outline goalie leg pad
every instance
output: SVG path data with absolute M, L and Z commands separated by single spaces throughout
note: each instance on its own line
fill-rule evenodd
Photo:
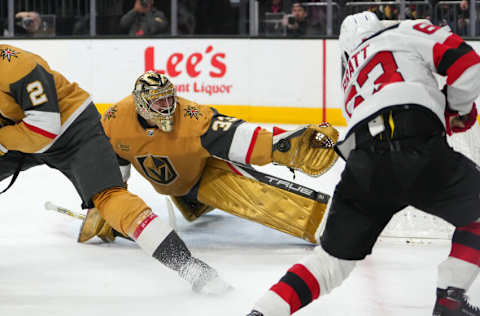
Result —
M 294 131 L 282 131 L 273 135 L 273 149 L 272 158 L 273 162 L 281 164 L 294 169 L 299 170 L 313 176 L 319 176 L 328 170 L 336 161 L 338 157 L 334 150 L 334 146 L 338 139 L 338 131 L 327 123 L 319 125 L 310 125 Z
M 318 242 L 314 235 L 325 213 L 326 204 L 255 180 L 234 173 L 226 162 L 215 159 L 209 159 L 201 180 L 198 195 L 199 201 L 232 214 L 264 225 L 314 243 Z
M 206 213 L 207 213 L 215 208 L 208 205 L 202 203 L 198 201 L 193 201 L 185 197 L 179 197 L 169 196 L 175 205 L 182 214 L 187 221 L 193 221 L 201 216 Z

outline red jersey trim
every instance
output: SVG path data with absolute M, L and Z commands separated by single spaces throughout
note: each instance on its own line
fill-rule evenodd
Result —
M 30 130 L 45 137 L 52 139 L 54 139 L 57 135 L 37 127 L 29 124 L 23 121 L 22 123 Z

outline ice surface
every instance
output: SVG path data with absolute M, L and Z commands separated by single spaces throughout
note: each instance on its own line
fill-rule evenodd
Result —
M 257 298 L 282 276 L 286 269 L 314 249 L 311 244 L 254 223 L 217 211 L 208 214 L 193 223 L 186 222 L 178 212 L 176 216 L 177 230 L 195 255 L 217 268 L 222 276 L 234 285 L 235 290 L 222 297 L 205 296 L 193 293 L 188 284 L 158 262 L 145 254 L 132 242 L 120 240 L 112 244 L 103 244 L 98 239 L 82 245 L 76 242 L 80 221 L 43 209 L 44 202 L 50 200 L 58 204 L 78 211 L 81 203 L 72 185 L 58 171 L 44 167 L 37 167 L 22 173 L 15 184 L 0 200 L 0 315 L 11 316 L 95 315 L 110 316 L 148 315 L 167 316 L 208 316 L 245 315 Z M 412 316 L 431 315 L 435 291 L 436 265 L 448 255 L 449 243 L 445 241 L 423 244 L 409 245 L 383 239 L 375 248 L 373 255 L 359 264 L 350 277 L 341 287 L 295 314 L 300 315 L 331 315 Z M 168 217 L 164 197 L 156 194 L 147 182 L 134 172 L 129 183 L 130 190 L 144 198 L 150 206 L 167 221 Z M 331 193 L 343 167 L 343 163 L 339 163 L 321 178 L 310 178 L 298 173 L 296 180 L 326 193 Z M 262 170 L 292 180 L 291 173 L 278 166 L 265 166 Z M 476 281 L 470 292 L 473 302 L 479 301 L 480 289 Z M 0 184 L 3 189 L 8 183 L 7 179 Z

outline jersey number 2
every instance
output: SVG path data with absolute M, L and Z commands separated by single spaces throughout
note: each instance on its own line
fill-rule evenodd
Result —
M 371 94 L 374 94 L 390 83 L 404 81 L 401 73 L 397 71 L 398 66 L 392 53 L 388 51 L 381 51 L 374 56 L 360 71 L 356 81 L 360 89 L 366 83 L 368 79 L 373 80 L 373 90 Z M 352 115 L 348 108 L 352 108 L 348 105 L 353 101 L 353 106 L 352 110 L 354 109 L 364 101 L 364 97 L 357 92 L 356 85 L 353 84 L 345 101 L 345 110 L 349 117 Z M 380 66 L 380 71 L 377 71 L 377 66 Z
M 41 82 L 37 80 L 30 83 L 26 86 L 26 89 L 29 94 L 29 96 L 33 106 L 35 106 L 39 105 L 48 101 L 48 99 L 45 93 L 44 94 L 44 89 L 42 84 Z

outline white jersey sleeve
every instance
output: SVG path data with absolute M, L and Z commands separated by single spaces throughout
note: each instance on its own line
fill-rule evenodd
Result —
M 440 27 L 433 25 L 428 22 L 420 22 L 414 20 L 402 22 L 399 31 L 406 33 L 421 39 L 420 41 L 416 41 L 414 46 L 433 72 L 446 77 L 447 100 L 450 108 L 458 111 L 462 114 L 466 114 L 471 110 L 472 104 L 477 97 L 480 90 L 480 80 L 478 80 L 480 73 L 480 58 L 473 48 L 469 45 L 459 36 L 451 32 L 448 27 Z
M 458 36 L 450 32 L 448 28 L 441 28 L 423 20 L 409 20 L 390 27 L 364 40 L 351 55 L 348 61 L 342 83 L 342 87 L 345 93 L 344 104 L 342 110 L 348 124 L 345 136 L 349 134 L 350 130 L 359 123 L 385 108 L 406 104 L 415 104 L 426 107 L 436 114 L 440 121 L 445 124 L 444 112 L 446 102 L 445 97 L 434 74 L 446 77 L 447 91 L 449 107 L 463 114 L 468 113 L 471 109 L 473 101 L 478 97 L 480 90 L 480 56 L 466 43 Z

